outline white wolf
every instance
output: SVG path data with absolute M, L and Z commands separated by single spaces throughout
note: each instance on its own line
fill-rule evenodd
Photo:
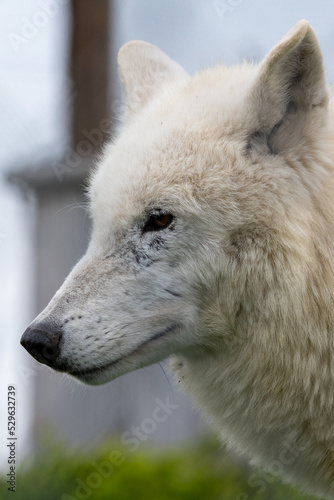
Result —
M 103 384 L 120 375 L 173 355 L 172 367 L 198 406 L 203 408 L 225 442 L 257 464 L 266 467 L 318 494 L 334 498 L 334 152 L 333 113 L 325 80 L 322 56 L 315 34 L 307 22 L 302 20 L 269 54 L 259 66 L 215 67 L 191 77 L 157 48 L 144 42 L 129 42 L 119 53 L 119 70 L 127 101 L 127 123 L 114 141 L 106 147 L 100 164 L 92 176 L 90 193 L 93 228 L 90 247 L 43 312 L 34 321 L 22 336 L 22 344 L 35 358 L 57 370 L 66 372 L 89 384 Z

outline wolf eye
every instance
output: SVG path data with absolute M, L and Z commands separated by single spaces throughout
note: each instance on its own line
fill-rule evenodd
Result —
M 166 213 L 162 213 L 158 214 L 153 214 L 150 216 L 143 229 L 143 233 L 150 231 L 156 231 L 164 229 L 170 225 L 174 218 L 172 214 Z

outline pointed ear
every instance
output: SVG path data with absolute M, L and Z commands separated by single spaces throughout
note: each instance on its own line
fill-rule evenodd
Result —
M 144 106 L 154 93 L 167 83 L 178 78 L 183 78 L 188 75 L 181 67 L 157 47 L 151 44 L 140 41 L 133 41 L 124 45 L 120 50 L 118 56 L 118 65 L 121 82 L 125 93 L 127 106 L 130 113 L 134 113 Z
M 316 36 L 308 22 L 302 19 L 269 54 L 261 65 L 250 94 L 248 103 L 252 108 L 248 110 L 254 118 L 253 129 L 249 143 L 250 148 L 254 147 L 258 148 L 265 147 L 267 151 L 274 154 L 291 148 L 302 140 L 309 129 L 310 120 L 312 120 L 312 133 L 316 131 L 324 122 L 327 111 L 328 95 L 325 78 L 322 55 Z

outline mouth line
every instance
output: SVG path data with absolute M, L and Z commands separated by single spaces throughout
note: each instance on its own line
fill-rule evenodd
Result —
M 104 365 L 89 369 L 83 370 L 69 371 L 59 366 L 58 371 L 65 372 L 73 376 L 81 377 L 83 376 L 96 374 L 110 368 L 128 356 L 134 353 L 142 347 L 147 344 L 169 333 L 182 325 L 180 323 L 176 323 L 155 334 L 151 337 L 143 342 L 132 351 L 122 356 L 111 362 Z M 58 369 L 55 367 L 56 371 Z

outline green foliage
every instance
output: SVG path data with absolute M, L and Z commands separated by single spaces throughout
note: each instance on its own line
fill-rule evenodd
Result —
M 19 469 L 15 494 L 7 491 L 6 479 L 0 480 L 0 499 L 15 498 L 15 500 L 109 500 L 237 500 L 311 500 L 311 497 L 303 495 L 262 471 L 249 469 L 226 458 L 223 452 L 210 442 L 206 442 L 194 447 L 184 447 L 173 450 L 145 450 L 129 453 L 117 443 L 110 443 L 102 448 L 84 456 L 80 453 L 70 453 L 61 447 L 49 446 L 35 458 L 33 462 L 25 464 Z

